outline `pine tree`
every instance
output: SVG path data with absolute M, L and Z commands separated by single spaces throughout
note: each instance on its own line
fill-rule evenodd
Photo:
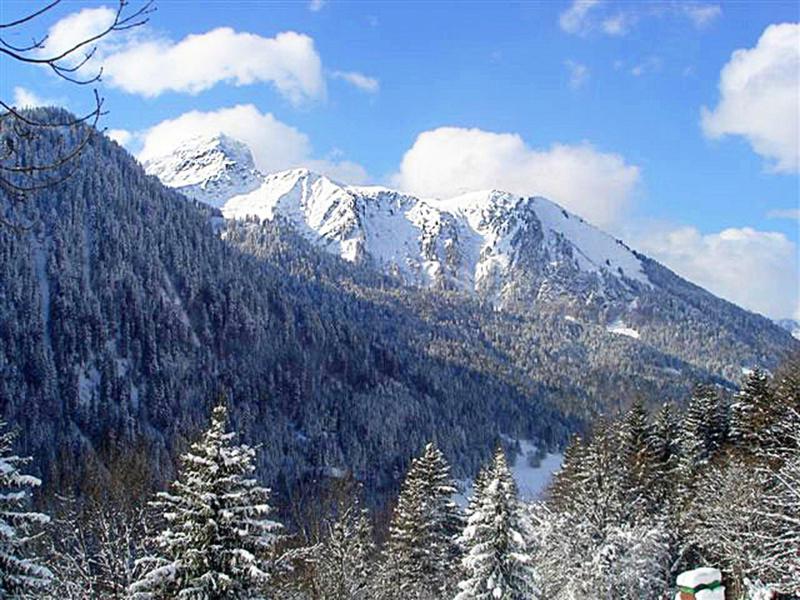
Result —
M 267 519 L 272 510 L 268 502 L 270 492 L 258 484 L 251 476 L 254 470 L 255 450 L 245 445 L 232 445 L 234 433 L 226 432 L 227 411 L 222 404 L 214 408 L 210 427 L 182 458 L 182 469 L 170 492 L 160 492 L 153 506 L 161 511 L 166 526 L 152 541 L 159 549 L 158 555 L 145 560 L 151 567 L 131 588 L 134 599 L 188 598 L 194 600 L 242 600 L 263 597 L 273 574 L 268 554 L 279 538 L 280 524 Z
M 456 541 L 462 522 L 460 512 L 453 498 L 457 490 L 450 475 L 449 466 L 441 452 L 434 444 L 429 443 L 419 457 L 414 459 L 403 484 L 390 528 L 384 577 L 388 585 L 403 598 L 448 598 L 453 590 L 453 574 L 458 565 L 459 549 Z
M 23 474 L 20 469 L 29 460 L 13 454 L 13 447 L 16 436 L 15 432 L 7 430 L 5 423 L 0 422 L 0 598 L 28 598 L 35 597 L 47 587 L 52 577 L 49 569 L 37 563 L 36 558 L 31 550 L 31 545 L 41 527 L 49 522 L 49 518 L 44 514 L 26 511 L 30 498 L 30 489 L 40 485 L 40 480 L 32 476 Z
M 731 408 L 731 424 L 730 439 L 736 448 L 746 453 L 758 453 L 769 445 L 772 440 L 770 428 L 773 422 L 773 417 L 776 408 L 770 386 L 770 379 L 766 372 L 757 367 L 745 377 L 741 390 L 736 396 Z
M 466 551 L 462 564 L 465 575 L 459 585 L 460 591 L 455 600 L 532 600 L 539 597 L 532 557 L 524 536 L 523 515 L 517 495 L 517 490 L 506 461 L 503 449 L 498 447 L 490 472 L 491 477 L 486 481 L 475 510 L 469 518 L 461 538 Z

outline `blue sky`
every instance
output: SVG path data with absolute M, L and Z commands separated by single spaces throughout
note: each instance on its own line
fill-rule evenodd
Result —
M 148 26 L 109 41 L 97 54 L 107 70 L 101 88 L 110 112 L 102 123 L 142 159 L 166 151 L 188 134 L 217 127 L 248 141 L 261 168 L 268 170 L 305 164 L 344 180 L 390 184 L 421 195 L 445 195 L 473 187 L 503 187 L 519 193 L 547 195 L 716 293 L 772 317 L 798 315 L 798 130 L 800 51 L 797 2 L 679 2 L 641 3 L 588 0 L 573 2 L 316 2 L 272 3 L 159 1 Z M 2 63 L 0 94 L 23 103 L 58 102 L 79 113 L 91 98 L 41 69 Z M 31 32 L 53 29 L 52 48 L 69 36 L 101 25 L 114 4 L 69 2 L 48 14 Z M 31 2 L 4 1 L 2 21 L 31 7 Z

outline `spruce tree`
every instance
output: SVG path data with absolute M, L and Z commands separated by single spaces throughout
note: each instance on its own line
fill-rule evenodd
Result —
M 453 575 L 459 561 L 459 550 L 456 540 L 462 524 L 460 512 L 454 501 L 454 495 L 457 491 L 450 474 L 450 468 L 440 450 L 430 442 L 419 457 L 413 460 L 403 484 L 391 524 L 383 576 L 387 586 L 394 591 L 385 592 L 388 596 L 407 599 L 418 598 L 430 599 L 450 597 L 454 584 Z
M 151 542 L 159 549 L 156 555 L 143 560 L 150 568 L 131 588 L 133 599 L 189 598 L 193 600 L 247 600 L 267 596 L 272 573 L 269 555 L 279 537 L 280 524 L 268 519 L 272 510 L 269 504 L 269 490 L 261 487 L 253 477 L 255 451 L 247 445 L 233 445 L 234 433 L 226 431 L 227 411 L 222 404 L 214 408 L 210 427 L 182 458 L 181 472 L 169 491 L 160 493 L 152 506 L 163 514 L 165 526 Z
M 736 396 L 731 408 L 731 428 L 730 435 L 731 441 L 736 448 L 747 454 L 758 453 L 764 449 L 772 442 L 771 427 L 776 407 L 770 387 L 770 379 L 766 372 L 757 367 L 745 377 L 741 390 Z
M 30 500 L 30 490 L 41 485 L 39 479 L 21 472 L 21 467 L 30 460 L 14 455 L 13 450 L 16 434 L 6 429 L 6 424 L 0 421 L 0 598 L 31 598 L 41 594 L 48 585 L 52 577 L 50 570 L 38 563 L 30 547 L 43 526 L 49 522 L 49 518 L 43 514 L 26 510 Z
M 724 402 L 714 388 L 708 385 L 697 385 L 694 390 L 685 413 L 681 429 L 682 457 L 680 472 L 680 491 L 682 495 L 691 494 L 698 475 L 721 447 L 727 436 L 728 425 Z
M 647 412 L 642 401 L 637 399 L 618 427 L 619 447 L 621 467 L 620 500 L 624 514 L 622 518 L 626 521 L 638 521 L 644 516 L 651 513 L 653 508 L 653 501 L 650 496 L 654 462 L 649 443 L 651 432 Z
M 548 491 L 549 504 L 561 511 L 566 511 L 572 508 L 575 495 L 580 492 L 579 485 L 583 466 L 583 458 L 586 450 L 583 439 L 577 434 L 571 438 L 570 442 L 564 452 L 561 468 L 555 475 Z
M 595 423 L 590 441 L 582 454 L 581 462 L 582 466 L 575 487 L 571 510 L 593 531 L 604 531 L 608 526 L 620 524 L 626 511 L 622 491 L 622 471 L 615 423 L 611 423 L 605 417 L 599 417 Z
M 502 448 L 497 449 L 491 468 L 490 476 L 483 486 L 475 511 L 469 517 L 461 539 L 466 551 L 461 563 L 465 574 L 459 585 L 460 590 L 455 600 L 533 600 L 539 597 L 532 557 L 525 538 L 523 516 L 515 485 Z
M 667 401 L 656 414 L 648 441 L 649 450 L 653 460 L 652 491 L 652 496 L 658 509 L 662 507 L 674 493 L 675 479 L 681 461 L 680 426 L 674 405 Z

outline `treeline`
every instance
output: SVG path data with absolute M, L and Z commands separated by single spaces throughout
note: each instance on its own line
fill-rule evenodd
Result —
M 565 452 L 563 466 L 542 502 L 520 502 L 502 446 L 477 474 L 466 506 L 457 504 L 457 487 L 443 453 L 431 443 L 412 461 L 394 506 L 383 514 L 366 510 L 360 483 L 338 472 L 319 495 L 277 509 L 268 490 L 255 477 L 256 450 L 235 440 L 224 403 L 214 409 L 209 427 L 182 457 L 178 477 L 167 490 L 148 498 L 134 468 L 121 475 L 129 487 L 99 491 L 93 500 L 60 500 L 48 516 L 27 510 L 28 493 L 38 480 L 23 474 L 24 460 L 13 454 L 11 434 L 0 436 L 0 596 L 15 598 L 207 599 L 368 600 L 537 600 L 543 597 L 576 600 L 665 599 L 678 573 L 704 564 L 723 568 L 730 600 L 751 599 L 748 589 L 767 589 L 789 599 L 800 594 L 800 361 L 793 361 L 772 377 L 759 369 L 746 376 L 741 391 L 731 398 L 708 386 L 698 386 L 683 411 L 668 403 L 651 417 L 639 402 L 615 419 L 599 418 L 587 439 L 576 437 Z

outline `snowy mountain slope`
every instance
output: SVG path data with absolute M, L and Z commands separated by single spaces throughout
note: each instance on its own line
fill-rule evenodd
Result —
M 501 302 L 515 269 L 537 254 L 535 261 L 549 265 L 548 270 L 567 269 L 586 276 L 607 277 L 649 285 L 641 263 L 633 252 L 616 240 L 543 198 L 523 198 L 495 190 L 468 194 L 444 201 L 420 199 L 381 187 L 346 186 L 303 169 L 268 175 L 261 186 L 249 193 L 230 198 L 221 207 L 227 218 L 256 217 L 269 220 L 281 215 L 291 221 L 306 238 L 351 261 L 371 258 L 385 270 L 400 275 L 409 283 L 473 290 Z M 537 247 L 531 247 L 531 240 L 538 241 Z
M 538 197 L 522 197 L 496 190 L 474 192 L 447 199 L 422 199 L 382 187 L 346 185 L 301 168 L 268 175 L 257 174 L 243 145 L 223 137 L 221 142 L 198 140 L 185 144 L 176 155 L 148 162 L 145 168 L 168 185 L 220 208 L 227 219 L 287 220 L 301 236 L 314 245 L 351 262 L 374 265 L 412 285 L 466 292 L 496 307 L 519 314 L 546 313 L 569 317 L 574 327 L 599 326 L 607 335 L 649 345 L 691 361 L 700 354 L 718 357 L 721 343 L 730 348 L 736 362 L 720 358 L 713 370 L 735 379 L 743 368 L 765 362 L 764 345 L 790 349 L 797 342 L 769 320 L 743 310 L 708 293 L 549 200 Z M 247 174 L 237 183 L 236 173 Z

